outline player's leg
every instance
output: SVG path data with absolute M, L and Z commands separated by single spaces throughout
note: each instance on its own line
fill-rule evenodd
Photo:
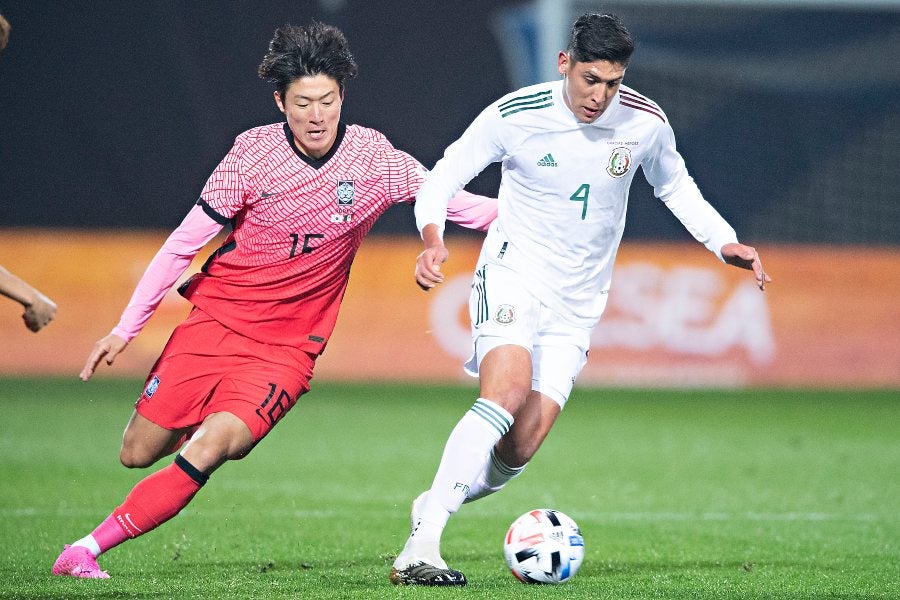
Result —
M 189 443 L 171 464 L 138 482 L 118 507 L 88 535 L 67 546 L 54 564 L 52 572 L 57 575 L 93 578 L 108 578 L 107 574 L 99 568 L 96 559 L 99 555 L 124 542 L 149 532 L 175 516 L 188 504 L 207 481 L 211 473 L 228 459 L 243 456 L 253 445 L 253 439 L 246 424 L 235 416 L 227 413 L 216 413 L 206 418 Z M 154 431 L 148 425 L 147 430 Z
M 108 577 L 95 562 L 97 556 L 122 542 L 146 533 L 167 521 L 187 505 L 216 469 L 228 460 L 244 457 L 253 447 L 293 405 L 300 391 L 291 396 L 283 392 L 276 395 L 273 391 L 287 389 L 307 390 L 314 358 L 304 353 L 287 357 L 276 363 L 252 358 L 253 346 L 245 338 L 230 340 L 226 336 L 196 355 L 181 349 L 168 359 L 159 361 L 137 406 L 138 416 L 131 419 L 123 445 L 123 463 L 140 464 L 167 452 L 179 439 L 178 434 L 199 427 L 173 463 L 139 482 L 120 505 L 89 535 L 67 547 L 54 564 L 53 574 L 81 577 Z M 236 381 L 221 374 L 248 373 L 249 381 Z M 207 362 L 208 348 L 216 348 L 222 354 Z M 202 332 L 195 332 L 196 338 L 202 338 Z
M 470 503 L 497 492 L 511 480 L 523 472 L 527 464 L 537 451 L 549 433 L 561 410 L 560 404 L 537 391 L 532 391 L 528 396 L 524 407 L 516 416 L 515 422 L 508 433 L 502 437 L 491 451 L 488 459 L 470 489 L 464 503 Z
M 539 329 L 532 351 L 532 363 L 533 369 L 532 390 L 522 410 L 516 414 L 516 419 L 509 433 L 498 442 L 475 483 L 471 486 L 466 502 L 471 502 L 498 491 L 513 478 L 520 474 L 546 438 L 567 401 L 574 383 L 586 362 L 590 333 L 590 329 L 575 327 L 560 320 L 559 316 L 543 307 L 539 319 Z
M 134 411 L 124 431 L 120 454 L 120 460 L 123 465 L 130 468 L 145 468 L 155 463 L 160 459 L 173 453 L 184 443 L 186 434 L 195 430 L 195 428 L 166 429 Z
M 403 549 L 393 564 L 390 575 L 391 582 L 397 584 L 440 585 L 464 585 L 467 581 L 462 573 L 448 568 L 440 555 L 440 537 L 451 514 L 457 511 L 466 498 L 470 486 L 474 483 L 493 447 L 513 424 L 513 417 L 508 407 L 515 411 L 524 403 L 531 380 L 530 354 L 526 348 L 506 344 L 491 350 L 480 364 L 480 376 L 483 382 L 481 395 L 453 429 L 447 441 L 430 490 L 415 507 L 417 521 Z M 489 398 L 488 392 L 492 393 L 495 400 Z
M 531 354 L 527 349 L 517 345 L 504 343 L 489 350 L 480 362 L 479 375 L 482 383 L 480 396 L 454 428 L 447 441 L 430 490 L 414 508 L 417 522 L 403 549 L 395 561 L 391 571 L 391 581 L 397 584 L 464 585 L 466 581 L 462 573 L 448 568 L 440 555 L 440 538 L 450 516 L 457 511 L 468 495 L 469 489 L 475 483 L 495 445 L 509 430 L 514 422 L 513 413 L 518 412 L 524 405 L 530 389 L 531 375 Z
M 469 301 L 469 310 L 473 328 L 474 356 L 465 368 L 480 378 L 480 396 L 451 432 L 429 492 L 414 502 L 415 524 L 405 545 L 392 566 L 390 578 L 394 584 L 446 585 L 463 585 L 467 582 L 461 572 L 448 569 L 440 554 L 440 537 L 451 514 L 457 511 L 489 459 L 492 448 L 514 423 L 514 416 L 523 406 L 531 388 L 532 371 L 530 345 L 536 325 L 538 303 L 521 285 L 518 275 L 501 265 L 482 264 L 476 272 Z

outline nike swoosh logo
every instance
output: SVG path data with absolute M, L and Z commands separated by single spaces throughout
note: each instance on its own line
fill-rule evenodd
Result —
M 136 526 L 131 518 L 131 517 L 130 513 L 128 513 L 124 514 L 125 518 L 133 528 L 139 532 L 143 533 L 143 530 L 142 530 Z
M 267 193 L 268 192 L 263 192 L 260 194 L 261 198 L 265 198 L 277 195 L 277 192 Z

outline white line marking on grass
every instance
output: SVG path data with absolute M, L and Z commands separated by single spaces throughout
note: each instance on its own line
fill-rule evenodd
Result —
M 799 512 L 771 513 L 755 512 L 737 513 L 715 512 L 608 512 L 580 511 L 573 509 L 569 513 L 580 522 L 589 521 L 604 523 L 629 522 L 713 522 L 740 521 L 767 522 L 861 522 L 898 521 L 898 515 L 882 515 L 870 513 L 853 513 L 849 514 L 816 512 Z M 257 507 L 252 512 L 273 515 L 284 515 L 290 518 L 311 519 L 336 518 L 343 517 L 352 512 L 363 512 L 370 516 L 391 518 L 399 514 L 396 509 L 362 509 L 358 508 L 336 509 L 304 509 L 286 510 L 282 509 L 262 510 Z M 88 508 L 68 508 L 46 509 L 30 507 L 0 509 L 0 518 L 88 517 L 100 515 L 102 511 Z M 188 506 L 179 515 L 185 515 L 221 518 L 234 515 L 234 510 L 229 508 L 197 507 Z M 504 518 L 509 516 L 509 510 L 470 511 L 471 518 Z

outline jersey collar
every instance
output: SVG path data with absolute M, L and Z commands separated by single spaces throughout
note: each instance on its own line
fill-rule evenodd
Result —
M 292 132 L 285 121 L 283 127 L 287 141 L 294 152 L 298 157 L 313 168 L 318 169 L 325 165 L 334 155 L 337 151 L 341 143 L 346 131 L 346 125 L 342 122 L 339 123 L 334 143 L 328 153 L 317 159 L 305 155 L 297 146 Z

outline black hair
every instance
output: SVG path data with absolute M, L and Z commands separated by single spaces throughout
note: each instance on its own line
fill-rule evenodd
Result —
M 323 74 L 337 81 L 341 95 L 343 95 L 345 82 L 358 74 L 358 67 L 349 49 L 347 39 L 337 27 L 314 21 L 308 26 L 298 26 L 287 24 L 276 30 L 258 70 L 259 77 L 275 85 L 280 97 L 284 99 L 287 88 L 298 78 Z
M 629 60 L 634 50 L 634 42 L 631 35 L 618 16 L 608 14 L 584 13 L 574 24 L 566 51 L 575 62 L 592 62 L 598 60 L 603 60 L 627 66 Z

